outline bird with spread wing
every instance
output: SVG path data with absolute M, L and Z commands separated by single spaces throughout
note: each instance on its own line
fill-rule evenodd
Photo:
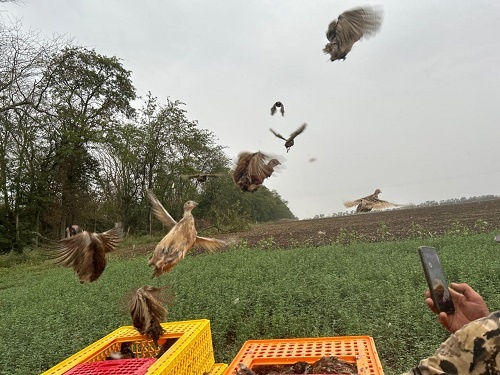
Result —
M 238 156 L 238 160 L 232 174 L 233 182 L 244 192 L 254 192 L 258 190 L 263 183 L 265 179 L 271 176 L 276 166 L 281 164 L 276 158 L 271 159 L 266 155 L 259 151 L 254 153 L 246 152 L 241 152 Z
M 81 283 L 88 282 L 92 282 L 98 279 L 103 272 L 106 266 L 106 253 L 114 251 L 117 247 L 121 237 L 117 229 L 113 229 L 102 233 L 95 233 L 87 231 L 82 231 L 75 235 L 60 240 L 53 253 L 50 257 L 58 264 L 68 267 L 72 267 L 79 279 Z
M 160 288 L 147 285 L 137 289 L 130 301 L 130 312 L 134 327 L 142 334 L 153 340 L 156 345 L 163 334 L 164 330 L 161 324 L 166 318 L 167 310 L 163 305 L 162 294 L 163 288 Z
M 381 189 L 376 189 L 374 193 L 365 197 L 352 201 L 345 201 L 344 204 L 345 207 L 348 208 L 356 206 L 356 212 L 368 212 L 374 209 L 381 209 L 393 207 L 401 205 L 394 203 L 379 199 L 378 196 L 381 192 Z
M 381 9 L 368 6 L 356 8 L 346 11 L 339 16 L 337 20 L 332 21 L 329 25 L 326 36 L 329 41 L 324 47 L 323 52 L 331 56 L 330 60 L 333 61 L 342 59 L 345 60 L 347 55 L 351 50 L 354 44 L 363 37 L 368 37 L 373 35 L 380 29 L 382 21 L 383 14 Z
M 196 207 L 197 203 L 193 201 L 187 201 L 184 205 L 184 215 L 180 221 L 176 222 L 166 210 L 155 195 L 152 190 L 148 189 L 147 196 L 150 202 L 152 211 L 156 218 L 171 229 L 157 245 L 152 256 L 147 263 L 151 266 L 154 266 L 153 277 L 158 277 L 163 273 L 168 272 L 185 257 L 188 251 L 194 246 L 212 250 L 225 246 L 226 242 L 216 239 L 197 236 L 194 219 L 191 211 Z
M 307 125 L 308 124 L 304 123 L 298 129 L 291 133 L 288 139 L 284 137 L 280 134 L 271 129 L 270 130 L 275 136 L 283 140 L 285 140 L 285 146 L 287 150 L 287 154 L 289 150 L 294 144 L 294 139 L 300 134 L 304 131 Z
M 220 177 L 224 175 L 221 173 L 211 173 L 213 174 L 207 173 L 198 173 L 196 174 L 182 174 L 181 177 L 182 179 L 187 180 L 192 179 L 196 179 L 197 181 L 202 183 L 207 181 L 208 178 L 213 177 Z
M 272 117 L 276 112 L 278 107 L 279 109 L 280 107 L 280 112 L 284 117 L 285 109 L 283 103 L 279 101 L 276 101 L 271 108 L 271 113 Z

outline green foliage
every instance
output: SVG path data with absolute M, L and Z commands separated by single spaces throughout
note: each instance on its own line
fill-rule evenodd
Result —
M 216 361 L 229 363 L 246 340 L 262 338 L 368 335 L 373 337 L 385 372 L 390 375 L 400 373 L 417 364 L 419 360 L 430 355 L 448 335 L 425 305 L 423 294 L 427 287 L 417 252 L 418 245 L 436 246 L 448 281 L 466 282 L 481 293 L 492 310 L 500 306 L 499 277 L 496 264 L 490 260 L 497 258 L 498 246 L 492 239 L 493 233 L 459 236 L 450 236 L 394 242 L 362 243 L 282 250 L 237 248 L 220 253 L 189 256 L 176 266 L 172 272 L 152 281 L 145 256 L 129 259 L 112 258 L 100 280 L 81 286 L 71 270 L 52 266 L 47 263 L 35 265 L 27 263 L 8 268 L 0 268 L 0 299 L 2 303 L 2 324 L 10 329 L 4 331 L 0 345 L 0 374 L 37 374 L 47 369 L 120 326 L 131 324 L 124 297 L 133 289 L 145 284 L 170 285 L 176 295 L 176 302 L 169 310 L 168 321 L 210 318 Z

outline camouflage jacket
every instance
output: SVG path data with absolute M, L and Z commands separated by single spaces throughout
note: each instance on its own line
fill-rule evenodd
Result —
M 487 317 L 476 320 L 466 325 L 454 333 L 444 342 L 440 346 L 437 350 L 434 355 L 421 361 L 417 366 L 405 374 L 412 375 L 453 374 L 500 374 L 500 355 L 498 355 L 500 350 L 500 310 L 492 313 Z

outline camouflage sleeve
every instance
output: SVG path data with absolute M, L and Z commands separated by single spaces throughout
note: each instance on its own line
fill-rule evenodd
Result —
M 500 374 L 500 355 L 498 355 L 500 350 L 500 311 L 496 311 L 487 317 L 471 322 L 453 334 L 444 342 L 440 346 L 437 350 L 434 355 L 421 361 L 418 366 L 406 373 L 410 375 L 457 374 Z

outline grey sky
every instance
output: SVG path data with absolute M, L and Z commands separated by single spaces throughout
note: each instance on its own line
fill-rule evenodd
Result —
M 24 5 L 0 4 L 0 18 L 20 17 L 24 27 L 39 30 L 41 35 L 64 34 L 73 38 L 76 44 L 96 49 L 98 53 L 121 58 L 125 68 L 131 70 L 134 85 L 143 97 L 149 90 L 164 103 L 167 96 L 185 102 L 189 119 L 199 120 L 199 126 L 213 131 L 232 159 L 241 151 L 261 151 L 284 157 L 283 168 L 266 181 L 266 186 L 279 192 L 297 217 L 306 218 L 345 210 L 341 202 L 370 194 L 378 187 L 383 191 L 379 198 L 401 203 L 410 203 L 500 193 L 500 167 L 498 145 L 500 137 L 500 4 L 499 0 L 479 1 L 420 0 L 416 1 L 389 0 L 372 3 L 384 5 L 384 19 L 380 33 L 372 38 L 356 43 L 345 61 L 330 62 L 322 50 L 326 41 L 325 32 L 330 21 L 346 10 L 365 3 L 352 1 L 294 0 L 271 1 L 231 0 L 194 1 L 126 0 L 26 0 Z M 286 136 L 304 121 L 308 126 L 287 155 L 282 141 L 271 134 L 269 127 Z M 270 108 L 277 99 L 284 103 L 287 114 L 270 116 Z

